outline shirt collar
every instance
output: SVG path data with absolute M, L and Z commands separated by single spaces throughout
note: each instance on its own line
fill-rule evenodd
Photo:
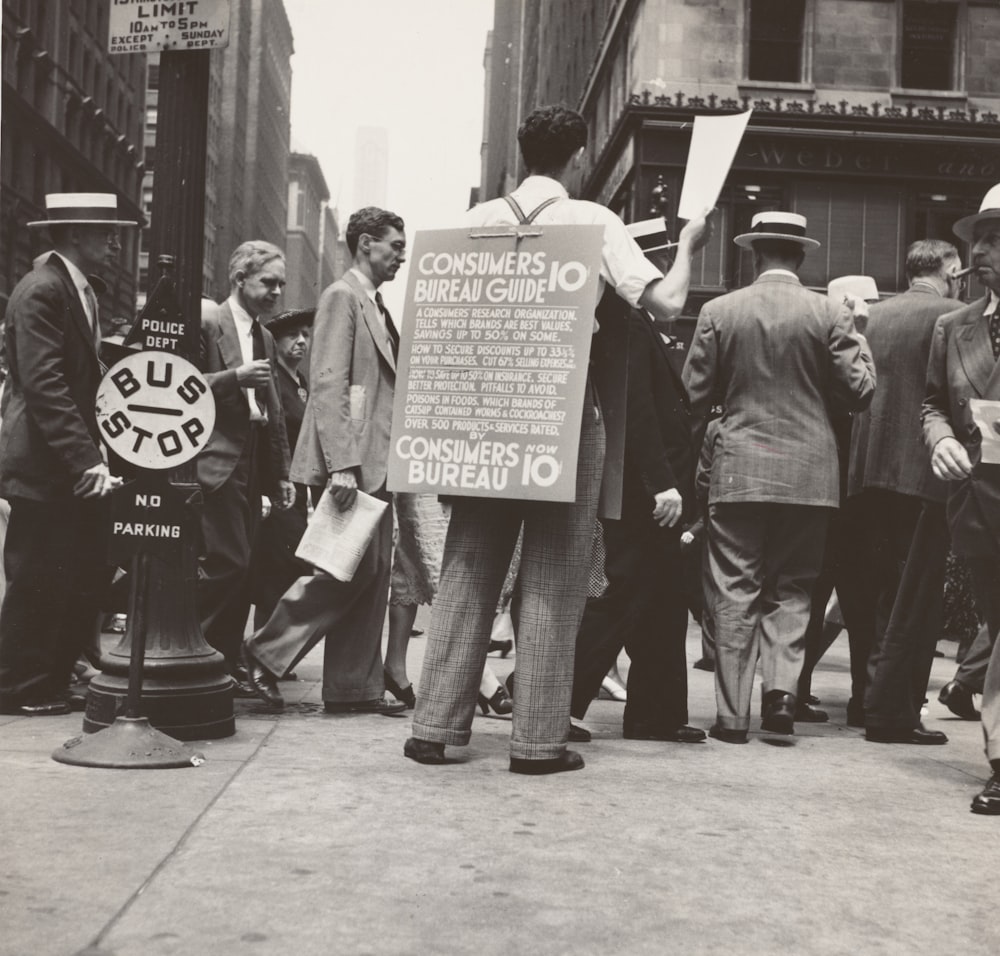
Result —
M 369 299 L 376 304 L 376 288 L 370 278 L 356 267 L 352 266 L 349 271 L 354 275 L 355 279 L 359 282 Z
M 568 198 L 568 193 L 564 186 L 556 179 L 543 175 L 532 174 L 526 177 L 513 192 L 514 196 L 519 200 L 530 198 L 536 198 L 539 202 L 551 197 Z M 531 210 L 525 209 L 525 213 Z
M 255 319 L 242 307 L 235 295 L 231 295 L 227 301 L 238 329 L 245 334 L 249 333 Z
M 65 265 L 75 286 L 80 292 L 84 292 L 90 285 L 89 281 L 84 273 L 73 263 L 59 252 L 54 251 L 54 254 L 58 256 Z
M 1000 302 L 1000 297 L 995 291 L 990 290 L 988 300 L 983 315 L 986 317 L 990 317 L 997 313 Z
M 780 268 L 774 268 L 763 271 L 757 278 L 761 278 L 767 275 L 780 275 L 787 276 L 797 279 L 799 278 L 793 271 Z

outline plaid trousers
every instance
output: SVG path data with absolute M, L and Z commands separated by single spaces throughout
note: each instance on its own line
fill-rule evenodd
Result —
M 584 404 L 574 504 L 500 499 L 455 498 L 419 686 L 412 733 L 419 739 L 451 745 L 468 745 L 494 615 L 522 523 L 523 537 L 519 583 L 521 598 L 516 630 L 517 657 L 511 756 L 524 759 L 545 759 L 560 756 L 568 737 L 576 636 L 585 606 L 605 446 L 604 428 L 588 390 Z

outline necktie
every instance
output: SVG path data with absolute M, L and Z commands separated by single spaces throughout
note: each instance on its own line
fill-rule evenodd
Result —
M 85 296 L 90 314 L 89 316 L 95 349 L 99 350 L 101 342 L 101 332 L 99 320 L 99 308 L 95 292 L 91 286 L 87 284 L 84 289 Z
M 262 328 L 258 320 L 254 319 L 251 325 L 252 354 L 254 361 L 267 358 L 263 339 Z M 265 385 L 254 389 L 254 395 L 261 417 L 267 418 L 267 389 Z
M 1000 309 L 997 309 L 989 320 L 989 328 L 993 354 L 995 361 L 1000 359 Z
M 388 342 L 394 359 L 398 359 L 399 340 L 399 336 L 389 312 L 385 306 L 382 298 L 379 292 L 375 292 L 375 301 L 384 319 Z

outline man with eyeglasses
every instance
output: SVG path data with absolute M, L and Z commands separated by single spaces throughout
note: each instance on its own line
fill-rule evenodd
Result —
M 952 226 L 956 236 L 971 244 L 971 265 L 979 281 L 987 288 L 987 295 L 939 319 L 935 327 L 927 371 L 926 395 L 922 411 L 923 431 L 934 475 L 948 483 L 947 514 L 953 551 L 968 563 L 979 613 L 986 621 L 992 650 L 983 688 L 981 719 L 992 774 L 984 789 L 971 800 L 972 812 L 1000 816 L 1000 653 L 996 635 L 1000 632 L 1000 465 L 981 461 L 982 433 L 973 417 L 972 400 L 1000 401 L 1000 183 L 986 193 L 978 213 L 962 218 Z M 990 415 L 994 432 L 1000 430 L 1000 416 Z
M 394 278 L 405 259 L 406 243 L 403 220 L 392 212 L 367 206 L 350 216 L 345 238 L 354 263 L 349 271 L 325 290 L 316 309 L 310 363 L 310 390 L 292 465 L 293 480 L 314 487 L 329 486 L 336 508 L 346 512 L 354 504 L 358 490 L 390 502 L 386 486 L 390 431 L 399 337 L 378 288 Z M 298 579 L 281 598 L 268 621 L 244 645 L 249 683 L 260 698 L 279 709 L 284 703 L 276 683 L 325 636 L 323 698 L 327 713 L 375 713 L 393 717 L 405 711 L 405 703 L 386 699 L 380 640 L 387 607 L 392 539 L 392 507 L 386 507 L 377 531 L 351 581 L 343 582 L 322 571 Z
M 54 193 L 46 196 L 47 219 L 27 224 L 33 230 L 46 229 L 51 250 L 13 290 L 6 315 L 5 348 L 9 368 L 0 441 L 0 496 L 8 500 L 11 508 L 3 555 L 8 578 L 0 619 L 0 712 L 37 716 L 69 713 L 71 707 L 83 710 L 83 697 L 68 693 L 74 663 L 96 632 L 101 601 L 112 574 L 106 555 L 110 515 L 107 495 L 118 483 L 106 464 L 96 419 L 95 398 L 102 375 L 98 351 L 101 337 L 95 273 L 107 273 L 119 259 L 119 227 L 138 223 L 119 219 L 116 195 L 103 193 Z
M 251 601 L 249 573 L 251 553 L 261 518 L 261 495 L 267 494 L 277 509 L 286 509 L 294 500 L 294 488 L 289 479 L 289 450 L 278 388 L 275 342 L 261 321 L 275 314 L 285 282 L 284 252 L 270 243 L 255 240 L 242 243 L 232 254 L 229 265 L 230 295 L 213 314 L 202 318 L 200 364 L 216 400 L 216 421 L 210 440 L 197 459 L 198 478 L 204 494 L 202 521 L 204 545 L 199 568 L 197 601 L 202 630 L 207 641 L 225 656 L 239 694 L 253 696 L 253 690 L 245 683 L 240 652 Z
M 866 740 L 881 743 L 939 745 L 948 742 L 945 733 L 924 728 L 919 715 L 927 689 L 935 645 L 942 631 L 944 572 L 949 543 L 944 511 L 945 484 L 933 474 L 919 423 L 932 338 L 938 317 L 955 310 L 961 287 L 959 252 L 951 242 L 926 238 L 910 244 L 905 261 L 908 290 L 871 307 L 865 333 L 875 362 L 878 384 L 870 407 L 854 416 L 845 511 L 852 534 L 853 560 L 843 563 L 844 591 L 854 597 L 850 609 L 841 597 L 853 648 L 869 649 L 867 661 L 852 661 L 852 670 L 867 671 L 867 686 L 848 704 L 848 723 L 866 727 Z

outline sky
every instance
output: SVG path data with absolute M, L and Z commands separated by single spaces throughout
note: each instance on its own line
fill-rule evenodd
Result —
M 484 101 L 484 50 L 493 18 L 493 0 L 283 0 L 294 37 L 291 102 L 291 148 L 318 158 L 343 228 L 352 209 L 355 135 L 359 126 L 385 127 L 389 146 L 387 207 L 404 218 L 410 240 L 417 229 L 451 226 L 468 205 L 470 188 L 479 185 Z M 384 294 L 390 308 L 401 300 L 406 277 L 402 271 Z

